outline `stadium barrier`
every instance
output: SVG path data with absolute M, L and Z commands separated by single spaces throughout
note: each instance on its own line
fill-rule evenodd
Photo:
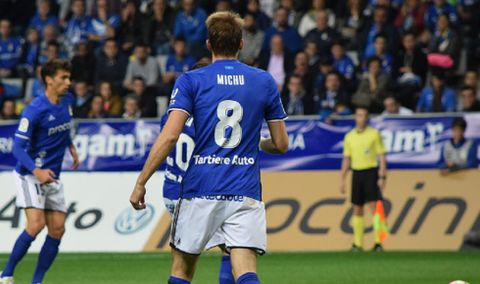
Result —
M 160 130 L 158 120 L 142 120 L 134 122 L 114 121 L 79 121 L 75 128 L 75 140 L 82 163 L 80 172 L 64 172 L 61 178 L 65 184 L 69 210 L 66 235 L 62 243 L 63 251 L 147 251 L 168 249 L 169 217 L 163 206 L 161 189 L 164 173 L 157 173 L 148 185 L 148 211 L 136 212 L 129 208 L 128 197 L 136 177 L 152 144 Z M 418 116 L 389 118 L 379 117 L 372 120 L 372 124 L 380 129 L 389 153 L 387 157 L 390 169 L 385 196 L 391 234 L 384 245 L 389 250 L 457 250 L 461 247 L 463 235 L 474 227 L 480 227 L 480 210 L 478 186 L 480 179 L 475 169 L 441 177 L 436 169 L 441 144 L 448 138 L 452 116 Z M 290 140 L 290 152 L 282 156 L 261 155 L 263 194 L 267 209 L 268 229 L 268 246 L 270 251 L 344 250 L 350 247 L 352 239 L 350 223 L 351 213 L 348 196 L 341 195 L 338 190 L 339 172 L 343 137 L 352 125 L 352 120 L 337 120 L 330 126 L 313 119 L 288 120 L 287 126 Z M 15 189 L 11 172 L 15 163 L 11 153 L 16 122 L 0 124 L 0 227 L 0 252 L 7 252 L 24 226 L 25 218 L 14 205 Z M 480 115 L 466 115 L 469 125 L 467 136 L 476 139 L 480 138 Z M 371 245 L 371 228 L 367 228 L 367 247 Z M 38 252 L 41 244 L 37 242 L 31 247 Z M 68 170 L 70 161 L 68 157 L 63 166 Z

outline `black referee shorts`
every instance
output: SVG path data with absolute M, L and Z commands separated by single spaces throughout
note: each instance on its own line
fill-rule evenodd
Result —
M 363 205 L 368 202 L 380 200 L 382 199 L 381 192 L 378 186 L 378 168 L 371 168 L 373 169 L 361 170 L 353 170 L 352 183 L 352 189 L 351 202 L 355 205 Z

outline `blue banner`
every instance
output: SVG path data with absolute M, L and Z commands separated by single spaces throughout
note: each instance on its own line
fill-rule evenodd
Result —
M 83 121 L 76 124 L 74 142 L 77 148 L 81 164 L 79 170 L 84 171 L 140 171 L 149 151 L 160 131 L 160 123 L 156 120 L 138 120 L 136 121 Z M 329 125 L 314 119 L 308 120 L 287 120 L 287 128 L 289 135 L 289 151 L 284 155 L 272 155 L 261 153 L 260 163 L 262 170 L 273 171 L 304 170 L 335 170 L 340 168 L 343 145 L 343 139 L 346 133 L 351 130 L 354 124 L 353 120 L 335 120 Z M 378 117 L 371 120 L 371 125 L 381 131 L 387 153 L 388 168 L 406 168 L 410 169 L 421 168 L 436 168 L 440 155 L 441 146 L 450 136 L 451 123 L 454 116 L 442 117 L 407 117 L 397 118 Z M 15 165 L 15 159 L 12 154 L 13 142 L 13 137 L 17 124 L 0 124 L 0 170 L 12 170 Z M 468 125 L 466 136 L 475 139 L 480 143 L 480 114 L 465 115 Z M 71 163 L 70 155 L 65 155 L 64 169 L 69 171 Z M 265 125 L 262 132 L 263 137 L 268 135 L 268 129 Z

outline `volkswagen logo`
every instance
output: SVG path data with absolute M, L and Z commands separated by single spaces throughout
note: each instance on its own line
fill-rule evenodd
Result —
M 122 211 L 116 220 L 114 225 L 115 229 L 118 233 L 126 235 L 127 234 L 131 234 L 136 232 L 140 230 L 146 226 L 153 219 L 154 213 L 154 208 L 151 204 L 147 204 L 144 210 L 137 211 L 130 207 Z

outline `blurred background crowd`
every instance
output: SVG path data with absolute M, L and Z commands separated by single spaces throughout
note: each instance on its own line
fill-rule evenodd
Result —
M 234 10 L 244 17 L 244 48 L 240 54 L 240 60 L 247 64 L 266 70 L 272 75 L 279 88 L 286 111 L 291 115 L 317 115 L 326 120 L 333 114 L 348 116 L 356 106 L 368 106 L 373 113 L 409 115 L 416 112 L 465 112 L 480 111 L 478 96 L 478 76 L 480 57 L 480 0 L 279 0 L 49 0 L 2 0 L 0 4 L 0 119 L 16 119 L 23 107 L 44 90 L 39 75 L 39 66 L 52 58 L 70 59 L 72 63 L 72 91 L 76 97 L 74 116 L 78 118 L 121 118 L 158 117 L 164 112 L 176 78 L 184 72 L 191 70 L 198 61 L 209 62 L 209 53 L 205 46 L 207 34 L 205 23 L 207 16 L 214 11 Z

